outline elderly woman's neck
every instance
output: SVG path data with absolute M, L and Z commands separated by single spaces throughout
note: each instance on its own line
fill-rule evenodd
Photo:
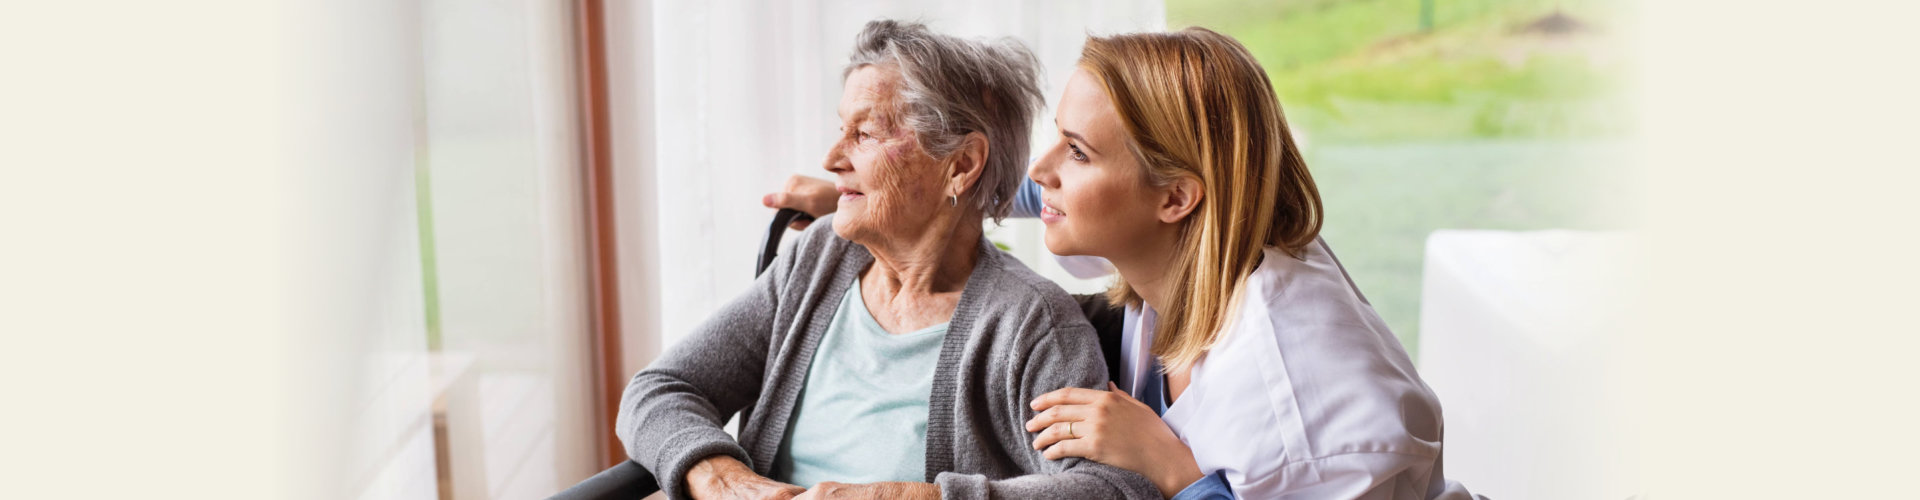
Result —
M 863 282 L 863 287 L 876 287 L 875 291 L 890 295 L 926 295 L 962 291 L 979 256 L 978 241 L 984 233 L 978 216 L 961 215 L 951 220 L 943 220 L 923 226 L 917 231 L 884 241 L 866 245 L 876 260 Z

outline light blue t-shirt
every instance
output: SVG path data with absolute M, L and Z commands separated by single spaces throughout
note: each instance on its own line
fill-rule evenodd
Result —
M 889 481 L 925 482 L 925 441 L 931 384 L 948 324 L 944 323 L 913 332 L 893 335 L 881 328 L 864 305 L 857 279 L 846 293 L 813 356 L 806 383 L 775 461 L 773 479 L 808 488 L 821 482 L 866 483 Z

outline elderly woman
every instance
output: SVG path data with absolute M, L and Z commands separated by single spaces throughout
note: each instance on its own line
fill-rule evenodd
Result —
M 652 471 L 673 498 L 780 498 L 800 494 L 846 498 L 1161 498 L 1151 481 L 1130 472 L 1081 459 L 1049 460 L 1029 445 L 1036 436 L 1022 425 L 1035 414 L 1027 402 L 1056 388 L 1101 388 L 1108 374 L 1093 332 L 1072 299 L 983 238 L 983 217 L 1007 215 L 1027 159 L 1030 122 L 1041 103 L 1033 56 L 1014 42 L 982 43 L 936 34 L 919 25 L 876 20 L 861 32 L 844 77 L 841 137 L 827 155 L 824 167 L 837 176 L 839 213 L 814 225 L 742 295 L 727 304 L 684 341 L 630 381 L 622 401 L 616 429 L 632 460 Z M 735 441 L 721 426 L 737 412 L 744 422 Z

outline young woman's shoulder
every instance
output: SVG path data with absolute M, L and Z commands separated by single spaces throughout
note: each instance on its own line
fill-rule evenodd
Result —
M 1271 247 L 1246 289 L 1233 338 L 1223 339 L 1221 356 L 1246 358 L 1241 363 L 1259 372 L 1276 414 L 1295 420 L 1312 445 L 1305 455 L 1289 454 L 1290 459 L 1311 459 L 1343 453 L 1376 452 L 1435 454 L 1440 440 L 1440 408 L 1430 389 L 1420 379 L 1403 347 L 1345 273 L 1325 241 L 1317 241 L 1296 258 Z

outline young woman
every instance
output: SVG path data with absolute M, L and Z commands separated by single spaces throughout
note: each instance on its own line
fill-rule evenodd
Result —
M 1047 458 L 1080 457 L 1135 471 L 1173 498 L 1470 498 L 1464 489 L 1443 477 L 1441 407 L 1405 352 L 1318 235 L 1323 217 L 1317 189 L 1290 133 L 1264 70 L 1238 42 L 1210 30 L 1091 37 L 1056 109 L 1060 139 L 1034 162 L 1023 201 L 1038 199 L 1048 247 L 1055 254 L 1103 257 L 1120 276 L 1107 298 L 1125 308 L 1118 383 L 1112 391 L 1063 388 L 1032 401 L 1038 415 L 1026 424 Z M 790 186 L 787 193 L 768 197 L 768 205 L 800 206 L 805 189 Z
M 1119 391 L 1061 390 L 1040 397 L 1029 430 L 1041 432 L 1034 444 L 1050 457 L 1083 457 L 1143 473 L 1169 495 L 1231 492 L 1246 498 L 1431 498 L 1468 496 L 1442 475 L 1442 422 L 1439 404 L 1398 342 L 1350 280 L 1319 233 L 1322 217 L 1317 189 L 1292 138 L 1265 72 L 1237 41 L 1202 28 L 1178 32 L 1135 34 L 1090 39 L 1055 115 L 1062 137 L 1029 170 L 1042 192 L 1047 247 L 1058 255 L 1097 255 L 1111 262 L 1121 278 L 1108 296 L 1128 308 Z

